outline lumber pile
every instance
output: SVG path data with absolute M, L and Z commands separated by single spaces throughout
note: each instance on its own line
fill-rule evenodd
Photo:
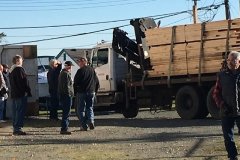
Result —
M 146 30 L 146 42 L 151 63 L 153 70 L 149 71 L 149 77 L 169 76 L 168 75 L 172 76 L 193 74 L 206 73 L 212 73 L 219 72 L 221 67 L 221 63 L 223 62 L 227 44 L 229 44 L 228 51 L 234 50 L 236 51 L 240 51 L 240 19 L 229 20 L 231 21 L 226 20 L 206 23 L 204 25 L 200 24 L 194 24 L 175 26 L 175 34 L 172 35 L 173 27 L 159 28 L 154 28 Z M 170 61 L 170 55 L 172 52 L 172 58 Z M 199 54 L 203 51 L 201 55 Z M 201 69 L 198 67 L 201 66 Z

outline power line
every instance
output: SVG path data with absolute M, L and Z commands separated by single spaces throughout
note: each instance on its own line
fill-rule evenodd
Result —
M 61 6 L 59 7 L 65 6 L 63 7 L 70 6 L 77 6 L 75 5 L 80 6 L 88 5 L 87 6 L 91 5 L 100 4 L 113 3 L 117 3 L 126 1 L 128 2 L 132 0 L 120 0 L 122 1 L 116 0 L 110 0 L 112 1 L 108 0 L 110 1 L 104 1 L 96 2 L 96 1 L 84 3 L 81 1 L 74 1 L 74 3 L 67 4 L 63 4 L 60 2 L 55 2 L 57 1 L 50 3 L 52 2 L 40 2 L 38 3 L 43 3 L 47 5 L 33 5 L 30 3 L 29 2 L 25 4 L 20 3 L 18 4 L 19 3 L 14 3 L 14 6 L 13 3 L 2 5 L 5 4 L 1 2 L 0 8 L 1 7 L 7 8 L 5 7 L 14 8 L 19 7 L 24 8 L 22 7 L 31 8 L 38 8 L 53 7 L 57 7 Z
M 79 36 L 84 35 L 96 33 L 104 31 L 111 30 L 117 27 L 110 27 L 112 28 L 108 28 L 94 31 L 82 33 L 69 35 L 56 37 L 50 38 L 48 38 L 36 40 L 21 42 L 12 43 L 6 44 L 4 45 L 14 45 L 28 43 L 38 42 L 45 41 L 60 39 L 66 38 Z M 189 12 L 189 10 L 185 11 L 184 11 L 168 14 L 162 14 L 166 16 L 164 16 L 156 18 L 155 17 L 155 21 L 157 19 L 161 19 L 166 18 L 172 16 L 178 15 L 180 14 Z M 209 9 L 209 6 L 207 7 L 208 6 L 200 8 L 197 10 L 202 10 L 203 8 L 207 9 L 205 8 Z M 122 27 L 129 26 L 129 24 L 125 25 L 118 26 L 119 28 Z M 223 4 L 218 4 L 220 5 L 211 5 L 210 7 L 214 6 L 214 7 L 222 5 Z
M 109 7 L 119 6 L 128 5 L 143 3 L 149 3 L 149 1 L 158 1 L 156 0 L 145 0 L 141 1 L 133 2 L 123 3 L 116 4 L 100 5 L 93 6 L 77 7 L 73 7 L 65 8 L 67 7 L 61 8 L 57 8 L 41 9 L 1 9 L 0 12 L 10 11 L 13 12 L 20 11 L 18 12 L 33 11 L 55 11 L 70 10 L 86 9 L 102 8 Z M 76 6 L 75 4 L 74 6 Z
M 0 29 L 4 30 L 19 29 L 34 29 L 45 28 L 49 28 L 66 27 L 78 26 L 91 25 L 99 24 L 110 23 L 114 23 L 119 22 L 128 21 L 134 18 L 131 18 L 129 19 L 114 20 L 108 21 L 92 22 L 87 23 L 73 24 L 56 25 L 42 26 L 35 26 L 19 27 L 4 27 L 0 28 Z M 156 17 L 160 17 L 159 18 L 155 18 L 157 19 L 164 18 L 166 17 L 161 17 L 162 16 L 170 16 L 178 14 L 187 13 L 193 11 L 191 10 L 188 10 L 184 11 L 178 12 L 163 14 L 159 15 L 147 16 L 152 18 Z M 223 4 L 222 2 L 221 4 L 213 5 L 212 3 L 212 5 L 199 8 L 197 9 L 199 10 L 210 9 L 208 8 L 219 6 Z
M 1 0 L 1 4 L 14 4 L 12 3 L 16 4 L 16 2 L 20 2 L 21 4 L 25 3 L 30 4 L 40 4 L 44 3 L 48 4 L 55 3 L 67 3 L 71 2 L 69 3 L 74 2 L 87 2 L 92 1 L 96 2 L 98 0 L 80 0 L 82 1 L 76 0 L 66 0 L 60 1 L 62 0 L 52 1 L 54 0 L 49 1 L 49 0 L 44 1 L 40 1 L 36 0 L 38 1 L 32 0 L 19 0 L 21 1 L 17 0 L 10 0 L 12 1 L 6 0 Z M 101 0 L 100 1 L 101 3 Z
M 71 48 L 76 48 L 81 47 L 79 48 L 84 47 L 86 47 L 96 45 L 96 43 L 92 44 L 89 44 L 77 46 L 66 47 L 56 48 L 37 48 L 40 50 L 44 50 L 57 49 L 61 49 L 66 48 L 64 49 Z
M 7 37 L 17 38 L 22 37 L 51 37 L 62 36 L 71 35 L 69 34 L 47 34 L 43 35 L 32 35 L 28 36 L 24 35 L 7 35 Z M 96 33 L 94 34 L 99 34 L 104 35 L 113 34 L 111 32 L 107 32 L 109 33 L 105 32 L 103 33 Z
M 5 44 L 6 46 L 10 45 L 14 45 L 26 43 L 30 43 L 37 42 L 46 41 L 60 39 L 72 37 L 76 37 L 77 36 L 90 34 L 100 32 L 114 29 L 115 27 L 111 28 L 110 28 L 98 30 L 89 32 L 82 33 L 69 35 L 67 36 L 63 36 L 51 38 L 42 39 L 38 40 L 34 40 L 30 41 L 20 42 Z M 118 28 L 127 26 L 130 24 L 126 25 L 118 26 L 120 27 Z
M 189 16 L 184 18 L 183 18 L 179 20 L 175 21 L 171 23 L 169 23 L 163 26 L 164 27 L 171 25 L 184 20 L 187 19 L 191 18 L 193 16 Z
M 134 19 L 135 18 L 131 18 L 127 19 L 115 20 L 107 21 L 91 22 L 87 23 L 73 24 L 56 25 L 42 26 L 35 26 L 19 27 L 4 27 L 0 28 L 0 29 L 4 30 L 21 29 L 35 29 L 46 28 L 50 28 L 67 27 L 77 26 L 92 25 L 98 24 L 113 23 L 127 21 L 132 20 L 130 19 Z M 184 11 L 171 13 L 158 15 L 149 16 L 147 16 L 152 18 L 157 17 L 162 18 L 164 16 L 170 16 L 178 14 L 186 13 L 192 10 L 186 10 L 188 11 Z
M 99 30 L 94 31 L 90 32 L 75 34 L 64 36 L 57 37 L 51 38 L 42 39 L 38 40 L 34 40 L 30 41 L 20 42 L 5 44 L 6 46 L 10 45 L 14 45 L 28 43 L 38 42 L 45 41 L 60 39 L 72 37 L 76 37 L 77 36 L 90 34 L 104 31 L 111 30 L 117 27 L 113 27 L 111 28 L 110 28 Z M 168 15 L 166 14 L 167 16 L 161 18 L 167 18 L 165 17 L 173 16 L 177 14 L 181 14 L 189 11 L 183 11 L 181 12 L 173 13 Z M 125 26 L 129 26 L 129 24 L 126 25 L 118 26 L 118 28 L 125 27 Z
M 51 28 L 66 27 L 78 26 L 91 25 L 99 24 L 112 23 L 119 22 L 128 21 L 132 19 L 123 19 L 121 20 L 116 20 L 108 21 L 92 22 L 86 23 L 74 24 L 60 25 L 56 25 L 42 26 L 38 26 L 22 27 L 6 27 L 0 28 L 0 29 L 5 30 L 20 29 L 34 29 L 47 28 Z

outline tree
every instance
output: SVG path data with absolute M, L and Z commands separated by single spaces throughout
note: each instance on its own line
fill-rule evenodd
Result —
M 2 38 L 6 36 L 4 32 L 0 33 L 0 44 L 2 40 Z

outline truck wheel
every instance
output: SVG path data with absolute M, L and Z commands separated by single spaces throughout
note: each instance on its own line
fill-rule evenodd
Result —
M 116 113 L 122 113 L 123 104 L 122 103 L 118 103 L 114 105 L 113 108 Z
M 212 87 L 209 91 L 207 97 L 207 107 L 209 112 L 212 117 L 216 119 L 220 119 L 220 113 L 219 115 L 220 110 L 217 106 L 212 96 L 212 94 L 214 87 Z
M 209 112 L 207 107 L 207 103 L 206 98 L 207 100 L 207 94 L 205 90 L 200 88 L 196 88 L 198 89 L 195 91 L 200 91 L 199 93 L 200 97 L 199 97 L 201 101 L 201 105 L 197 118 L 202 119 L 206 118 L 208 116 Z
M 124 105 L 123 110 L 123 116 L 126 118 L 133 118 L 137 116 L 139 109 L 137 102 L 137 100 L 130 100 L 129 105 L 129 106 L 127 109 Z
M 177 91 L 176 100 L 176 108 L 177 112 L 181 118 L 186 119 L 192 119 L 197 118 L 200 111 L 201 106 L 201 102 L 199 93 L 193 87 L 189 86 L 185 86 L 181 88 L 180 88 L 178 92 Z

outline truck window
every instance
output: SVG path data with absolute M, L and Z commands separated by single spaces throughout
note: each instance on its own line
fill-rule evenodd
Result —
M 96 51 L 98 52 L 95 52 L 93 57 L 92 60 L 92 64 L 94 68 L 101 66 L 108 63 L 108 48 L 104 48 L 106 49 L 100 49 Z

